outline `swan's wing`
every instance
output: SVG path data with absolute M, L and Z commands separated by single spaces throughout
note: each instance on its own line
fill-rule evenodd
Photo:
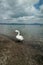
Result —
M 23 40 L 24 39 L 23 36 L 20 36 L 20 39 Z
M 17 36 L 15 37 L 19 40 L 24 40 L 23 36 Z

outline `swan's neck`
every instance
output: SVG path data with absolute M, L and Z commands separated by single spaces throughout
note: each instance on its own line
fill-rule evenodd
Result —
M 19 30 L 17 35 L 21 35 L 20 34 Z

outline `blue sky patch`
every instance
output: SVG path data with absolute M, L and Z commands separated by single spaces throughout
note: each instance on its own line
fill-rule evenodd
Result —
M 39 9 L 40 5 L 42 5 L 43 4 L 43 0 L 39 0 L 39 2 L 33 6 L 37 7 L 35 8 L 38 9 Z

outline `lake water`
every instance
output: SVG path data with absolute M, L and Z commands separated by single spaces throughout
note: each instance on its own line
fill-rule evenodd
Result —
M 4 34 L 10 36 L 14 38 L 15 36 L 15 31 L 16 29 L 19 30 L 24 37 L 26 41 L 27 39 L 28 41 L 33 40 L 41 40 L 42 39 L 43 41 L 43 26 L 37 25 L 0 25 L 0 34 Z

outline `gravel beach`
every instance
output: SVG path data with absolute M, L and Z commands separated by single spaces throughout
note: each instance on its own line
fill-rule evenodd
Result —
M 43 41 L 33 41 L 35 42 L 31 41 L 24 41 L 23 43 L 21 42 L 17 42 L 14 40 L 13 40 L 6 36 L 2 35 L 0 35 L 0 65 L 43 65 Z

